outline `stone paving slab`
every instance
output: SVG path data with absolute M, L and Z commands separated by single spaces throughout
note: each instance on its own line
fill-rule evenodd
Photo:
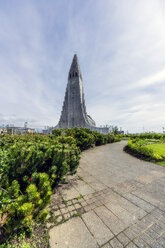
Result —
M 72 177 L 68 177 L 68 184 L 61 185 L 57 192 L 52 196 L 52 200 L 49 207 L 50 213 L 48 217 L 47 224 L 49 230 L 51 247 L 74 248 L 91 248 L 95 247 L 106 248 L 118 248 L 122 247 L 133 248 L 137 247 L 154 248 L 165 248 L 165 168 L 155 164 L 139 160 L 126 153 L 122 150 L 126 142 L 119 142 L 121 143 L 110 144 L 92 149 L 82 153 L 82 157 L 80 163 L 77 174 Z
M 95 190 L 91 187 L 89 187 L 91 186 L 82 180 L 77 180 L 79 181 L 76 181 L 73 185 L 77 192 L 78 190 L 79 194 L 83 195 L 87 195 L 95 192 Z
M 78 196 L 79 196 L 79 192 L 73 187 L 72 188 L 63 190 L 61 190 L 61 194 L 63 195 L 64 200 L 66 200 L 66 201 L 74 198 Z
M 108 228 L 101 220 L 93 211 L 91 211 L 82 215 L 82 218 L 86 225 L 97 241 L 99 245 L 102 245 L 108 242 L 114 236 L 110 230 Z
M 50 237 L 50 244 L 51 248 L 95 248 L 99 247 L 94 239 L 81 219 L 82 218 L 76 217 L 78 218 L 73 218 L 69 221 L 57 226 L 56 225 L 56 229 L 51 229 L 49 233 Z

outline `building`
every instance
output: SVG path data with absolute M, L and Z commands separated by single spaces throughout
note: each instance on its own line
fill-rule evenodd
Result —
M 0 134 L 6 134 L 7 132 L 7 128 L 1 127 L 0 128 Z
M 6 130 L 7 128 L 7 133 L 12 135 L 16 135 L 29 134 L 34 134 L 35 133 L 35 129 L 22 127 L 7 127 Z
M 64 128 L 82 127 L 91 129 L 93 131 L 97 131 L 101 133 L 106 134 L 110 132 L 110 128 L 108 127 L 96 127 L 95 121 L 93 120 L 91 116 L 88 115 L 86 111 L 85 100 L 84 95 L 82 73 L 81 75 L 80 67 L 78 61 L 77 55 L 75 54 L 72 62 L 70 70 L 68 76 L 68 82 L 67 86 L 64 100 L 61 114 L 59 122 L 57 126 L 55 127 L 56 129 L 60 128 Z
M 25 121 L 24 127 L 15 127 L 14 124 L 10 125 L 6 125 L 5 127 L 0 127 L 0 134 L 9 134 L 13 135 L 22 134 L 33 134 L 35 133 L 35 129 L 31 128 L 28 127 L 28 123 L 26 122 Z

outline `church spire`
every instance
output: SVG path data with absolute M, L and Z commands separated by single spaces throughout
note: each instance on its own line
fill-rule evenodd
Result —
M 70 69 L 68 77 L 70 79 L 77 76 L 81 77 L 82 80 L 82 77 L 81 72 L 78 60 L 77 54 L 74 54 L 74 55 Z
M 67 86 L 61 114 L 60 120 L 58 126 L 58 128 L 65 128 L 80 127 L 84 127 L 88 128 L 92 127 L 95 128 L 95 123 L 89 115 L 87 115 L 86 110 L 84 95 L 82 82 L 82 78 L 80 68 L 78 61 L 77 55 L 75 54 L 73 58 L 69 73 Z
M 58 125 L 54 128 L 68 128 L 79 127 L 88 128 L 94 131 L 97 131 L 101 133 L 107 133 L 109 132 L 109 128 L 100 128 L 96 127 L 96 125 L 93 119 L 87 114 L 86 109 L 84 95 L 82 78 L 80 68 L 78 61 L 77 55 L 75 54 L 73 58 L 69 73 L 67 86 L 61 114 L 60 119 Z

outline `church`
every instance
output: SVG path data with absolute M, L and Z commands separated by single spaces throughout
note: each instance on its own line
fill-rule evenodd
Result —
M 92 117 L 87 114 L 84 95 L 83 84 L 82 76 L 79 64 L 77 55 L 75 54 L 72 62 L 68 76 L 68 81 L 65 94 L 62 110 L 59 122 L 55 129 L 62 128 L 64 129 L 67 128 L 81 127 L 90 129 L 90 130 L 99 132 L 105 134 L 109 133 L 110 131 L 108 127 L 96 127 L 95 121 L 92 118 Z

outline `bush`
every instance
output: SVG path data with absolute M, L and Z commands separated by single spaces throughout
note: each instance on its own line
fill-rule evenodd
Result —
M 26 190 L 23 195 L 19 190 L 20 186 L 16 180 L 14 180 L 9 188 L 8 194 L 10 197 L 10 201 L 6 203 L 6 208 L 3 208 L 3 213 L 7 213 L 7 218 L 5 223 L 5 227 L 8 232 L 10 232 L 15 229 L 24 227 L 28 228 L 31 223 L 32 223 L 33 219 L 37 219 L 37 220 L 41 218 L 43 219 L 46 214 L 43 210 L 50 202 L 51 197 L 52 193 L 50 184 L 49 177 L 46 173 L 34 173 L 32 176 L 32 180 L 30 181 L 30 185 L 27 186 Z
M 95 139 L 93 135 L 91 134 L 93 133 L 89 133 L 83 129 L 80 129 L 76 128 L 74 134 L 74 138 L 76 139 L 76 143 L 78 147 L 82 150 L 84 150 L 90 148 L 94 143 Z
M 57 186 L 64 178 L 67 173 L 75 173 L 79 164 L 80 156 L 80 151 L 87 149 L 95 145 L 100 145 L 117 141 L 119 141 L 119 137 L 111 134 L 107 135 L 100 134 L 84 128 L 75 128 L 71 129 L 65 129 L 53 130 L 51 135 L 13 135 L 15 136 L 6 135 L 0 136 L 0 216 L 0 227 L 4 227 L 7 232 L 9 233 L 19 228 L 29 228 L 33 221 L 45 221 L 48 211 L 44 209 L 50 202 L 53 188 Z
M 143 140 L 135 139 L 133 140 L 129 140 L 126 147 L 125 146 L 124 150 L 136 156 L 137 157 L 142 158 L 146 160 L 156 162 L 163 161 L 163 159 L 160 155 L 156 154 L 154 154 L 153 150 L 150 148 L 144 146 L 145 142 Z
M 151 139 L 160 140 L 165 140 L 165 134 L 151 133 L 143 133 L 139 134 L 128 134 L 122 135 L 123 138 L 127 137 L 126 138 L 134 139 L 138 139 L 143 140 L 141 139 L 146 139 L 153 140 Z

